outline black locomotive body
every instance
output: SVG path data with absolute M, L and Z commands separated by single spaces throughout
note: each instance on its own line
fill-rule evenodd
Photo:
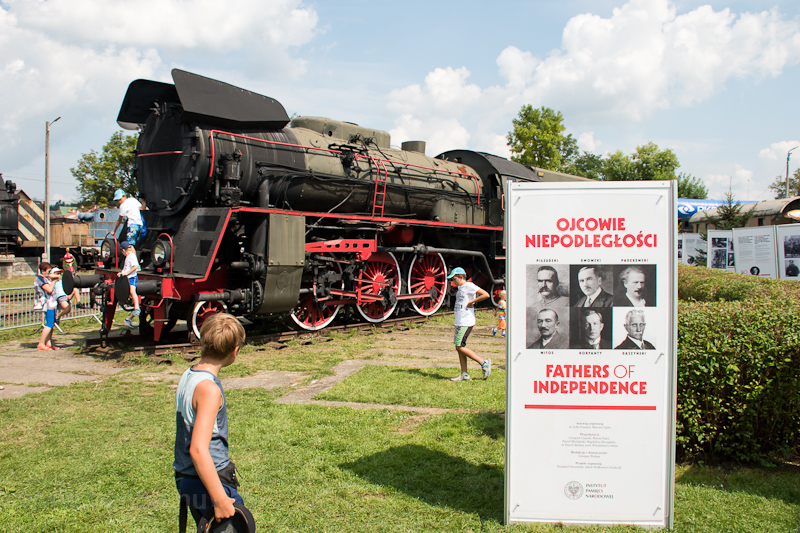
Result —
M 505 180 L 548 181 L 581 179 L 531 168 L 488 154 L 456 149 L 433 158 L 425 156 L 419 143 L 407 143 L 401 151 L 390 146 L 388 133 L 322 118 L 300 117 L 290 121 L 282 105 L 275 100 L 217 81 L 174 69 L 174 85 L 137 79 L 130 85 L 117 121 L 124 127 L 140 129 L 136 175 L 148 232 L 138 249 L 142 266 L 138 291 L 142 299 L 141 331 L 158 338 L 178 320 L 185 318 L 196 335 L 203 320 L 220 310 L 247 317 L 287 312 L 303 329 L 314 330 L 328 326 L 343 306 L 352 306 L 367 321 L 380 322 L 392 315 L 399 303 L 406 302 L 418 313 L 428 316 L 440 308 L 447 292 L 448 267 L 464 266 L 475 282 L 491 291 L 502 285 L 504 277 L 503 188 Z M 116 241 L 108 240 L 100 251 L 106 267 L 75 282 L 80 286 L 94 285 L 106 306 L 104 332 L 111 328 L 116 301 L 125 299 L 127 288 L 114 277 L 122 263 Z

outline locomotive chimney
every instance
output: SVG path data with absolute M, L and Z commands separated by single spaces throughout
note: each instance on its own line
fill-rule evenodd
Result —
M 401 144 L 401 149 L 404 151 L 409 151 L 416 152 L 420 153 L 424 155 L 425 154 L 426 142 L 424 141 L 406 141 Z

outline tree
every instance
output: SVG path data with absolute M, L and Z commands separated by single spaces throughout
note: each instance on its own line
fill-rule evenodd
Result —
M 746 226 L 749 221 L 752 217 L 752 209 L 744 210 L 744 205 L 734 200 L 734 196 L 729 190 L 725 195 L 725 201 L 716 208 L 718 215 L 712 215 L 705 211 L 706 218 L 709 225 L 713 224 L 717 230 L 729 230 Z
M 104 207 L 112 204 L 115 190 L 119 188 L 124 190 L 131 196 L 137 196 L 138 188 L 133 173 L 135 162 L 135 151 L 138 135 L 126 135 L 121 130 L 113 134 L 108 142 L 104 145 L 101 154 L 93 150 L 87 154 L 82 155 L 76 167 L 69 170 L 78 182 L 78 191 L 80 195 L 80 204 L 85 207 L 98 205 Z
M 708 195 L 708 190 L 700 179 L 692 176 L 689 174 L 680 173 L 677 177 L 678 181 L 678 197 L 686 199 L 707 199 Z
M 567 173 L 592 179 L 603 180 L 604 162 L 601 156 L 584 151 L 582 155 L 578 156 L 565 170 Z
M 773 192 L 775 196 L 775 199 L 781 199 L 786 198 L 786 181 L 785 176 L 777 176 L 773 182 L 769 187 Z M 800 196 L 800 167 L 789 177 L 789 192 L 791 196 Z
M 676 169 L 680 166 L 676 155 L 669 149 L 661 151 L 655 143 L 650 142 L 645 145 L 637 147 L 635 152 L 628 157 L 619 150 L 609 156 L 604 163 L 603 176 L 606 181 L 633 181 L 666 180 L 676 179 Z
M 711 215 L 706 210 L 707 227 L 713 224 L 716 230 L 729 230 L 746 226 L 752 217 L 752 209 L 748 208 L 745 212 L 744 205 L 734 200 L 734 196 L 729 190 L 725 195 L 725 201 L 721 205 L 717 207 L 717 215 Z M 700 250 L 696 256 L 691 256 L 697 266 L 707 266 L 707 254 L 705 250 Z M 699 233 L 702 241 L 707 242 L 707 231 Z
M 561 113 L 546 107 L 535 109 L 530 105 L 526 105 L 521 108 L 517 118 L 513 119 L 513 131 L 507 134 L 507 141 L 512 153 L 511 159 L 522 164 L 557 171 L 564 171 L 578 156 L 577 141 L 570 135 L 564 135 L 563 117 Z

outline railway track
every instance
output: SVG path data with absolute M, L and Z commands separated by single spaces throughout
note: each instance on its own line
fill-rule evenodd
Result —
M 156 358 L 163 355 L 178 353 L 191 360 L 198 356 L 193 355 L 199 352 L 199 342 L 177 342 L 179 337 L 186 338 L 186 332 L 179 332 L 171 333 L 165 336 L 167 342 L 156 343 L 130 331 L 119 335 L 109 336 L 104 347 L 100 336 L 87 337 L 84 342 L 84 353 L 89 354 L 102 355 L 121 350 L 141 354 L 145 354 Z M 367 322 L 346 324 L 330 326 L 318 331 L 294 330 L 272 333 L 252 335 L 247 335 L 247 343 L 252 345 L 281 344 L 294 339 L 306 339 L 310 342 L 312 338 L 324 336 L 332 331 L 369 330 L 374 327 L 383 328 L 397 327 L 407 323 L 423 323 L 429 318 L 425 316 L 414 315 L 389 319 L 377 324 Z

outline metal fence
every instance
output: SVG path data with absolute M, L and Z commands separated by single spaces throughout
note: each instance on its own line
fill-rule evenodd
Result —
M 37 299 L 34 287 L 19 287 L 15 288 L 0 289 L 0 330 L 32 326 L 42 325 L 44 317 L 42 310 L 33 310 Z M 79 308 L 73 301 L 73 308 L 70 314 L 62 318 L 63 320 L 84 318 L 98 320 L 99 309 L 91 306 L 91 297 L 88 289 L 81 289 L 80 298 L 81 304 Z

